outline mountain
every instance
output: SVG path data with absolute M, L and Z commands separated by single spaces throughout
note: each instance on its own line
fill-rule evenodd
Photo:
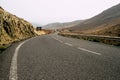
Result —
M 77 24 L 82 22 L 84 20 L 78 20 L 71 22 L 59 23 L 59 22 L 47 24 L 48 25 L 43 26 L 43 28 L 48 29 L 60 29 L 67 28 L 77 25 Z
M 62 23 L 57 22 L 55 23 L 51 23 L 44 26 L 43 27 L 43 28 L 48 29 L 57 29 L 62 28 L 63 24 L 62 26 Z
M 0 45 L 7 44 L 17 41 L 28 38 L 35 36 L 34 29 L 31 23 L 27 22 L 27 21 L 12 14 L 6 11 L 1 7 L 0 8 Z
M 77 24 L 79 25 L 76 25 L 71 28 L 68 29 L 75 31 L 74 32 L 86 33 L 90 34 L 105 35 L 115 36 L 119 36 L 120 32 L 119 29 L 120 31 L 120 25 L 119 27 L 120 21 L 120 4 L 117 5 L 112 7 L 93 17 L 87 20 L 83 21 L 84 22 Z

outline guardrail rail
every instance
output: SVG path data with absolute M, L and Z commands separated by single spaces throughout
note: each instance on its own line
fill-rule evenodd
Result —
M 91 41 L 104 43 L 113 45 L 120 46 L 120 37 L 113 37 L 109 36 L 95 35 L 90 35 L 84 34 L 70 33 L 57 33 L 60 35 L 70 37 L 81 39 L 87 40 Z

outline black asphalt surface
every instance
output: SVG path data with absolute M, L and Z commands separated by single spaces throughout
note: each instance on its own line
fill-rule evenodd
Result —
M 41 36 L 31 39 L 22 45 L 18 53 L 18 62 L 17 66 L 18 68 L 17 70 L 18 80 L 120 80 L 120 47 L 117 47 L 110 45 L 82 40 L 70 38 L 68 38 L 56 35 L 57 34 L 52 34 L 48 35 L 45 35 Z M 20 43 L 15 43 L 17 44 L 14 44 L 5 51 L 3 53 L 5 54 L 0 54 L 0 80 L 8 80 L 9 74 L 9 70 L 12 57 L 15 49 Z M 99 55 L 92 53 L 93 52 L 95 52 L 102 54 L 100 55 Z M 82 48 L 88 51 L 81 50 L 77 48 Z M 91 52 L 89 52 L 89 51 L 93 51 Z
M 0 54 L 0 80 L 9 80 L 9 76 L 10 70 L 11 62 L 15 49 L 20 43 L 19 41 L 19 43 L 15 43 L 13 44 L 3 52 L 1 53 Z

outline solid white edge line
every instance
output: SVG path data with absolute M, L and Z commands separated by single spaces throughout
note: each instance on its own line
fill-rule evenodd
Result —
M 72 44 L 68 43 L 63 43 L 69 46 L 72 46 Z
M 99 53 L 89 50 L 82 48 L 78 47 L 79 50 L 80 48 L 80 50 L 88 52 L 99 55 L 103 55 L 100 53 Z
M 17 58 L 19 50 L 22 45 L 28 41 L 29 40 L 27 40 L 23 42 L 19 45 L 17 47 L 15 50 L 12 60 L 10 69 L 9 80 L 18 80 L 17 71 Z

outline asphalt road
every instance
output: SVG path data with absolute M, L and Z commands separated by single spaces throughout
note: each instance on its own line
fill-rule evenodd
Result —
M 45 35 L 33 38 L 26 41 L 21 42 L 17 43 L 14 44 L 1 54 L 0 55 L 0 80 L 120 80 L 120 47 L 117 47 L 110 45 L 82 40 L 70 38 L 59 36 L 55 34 L 51 34 L 49 35 Z

